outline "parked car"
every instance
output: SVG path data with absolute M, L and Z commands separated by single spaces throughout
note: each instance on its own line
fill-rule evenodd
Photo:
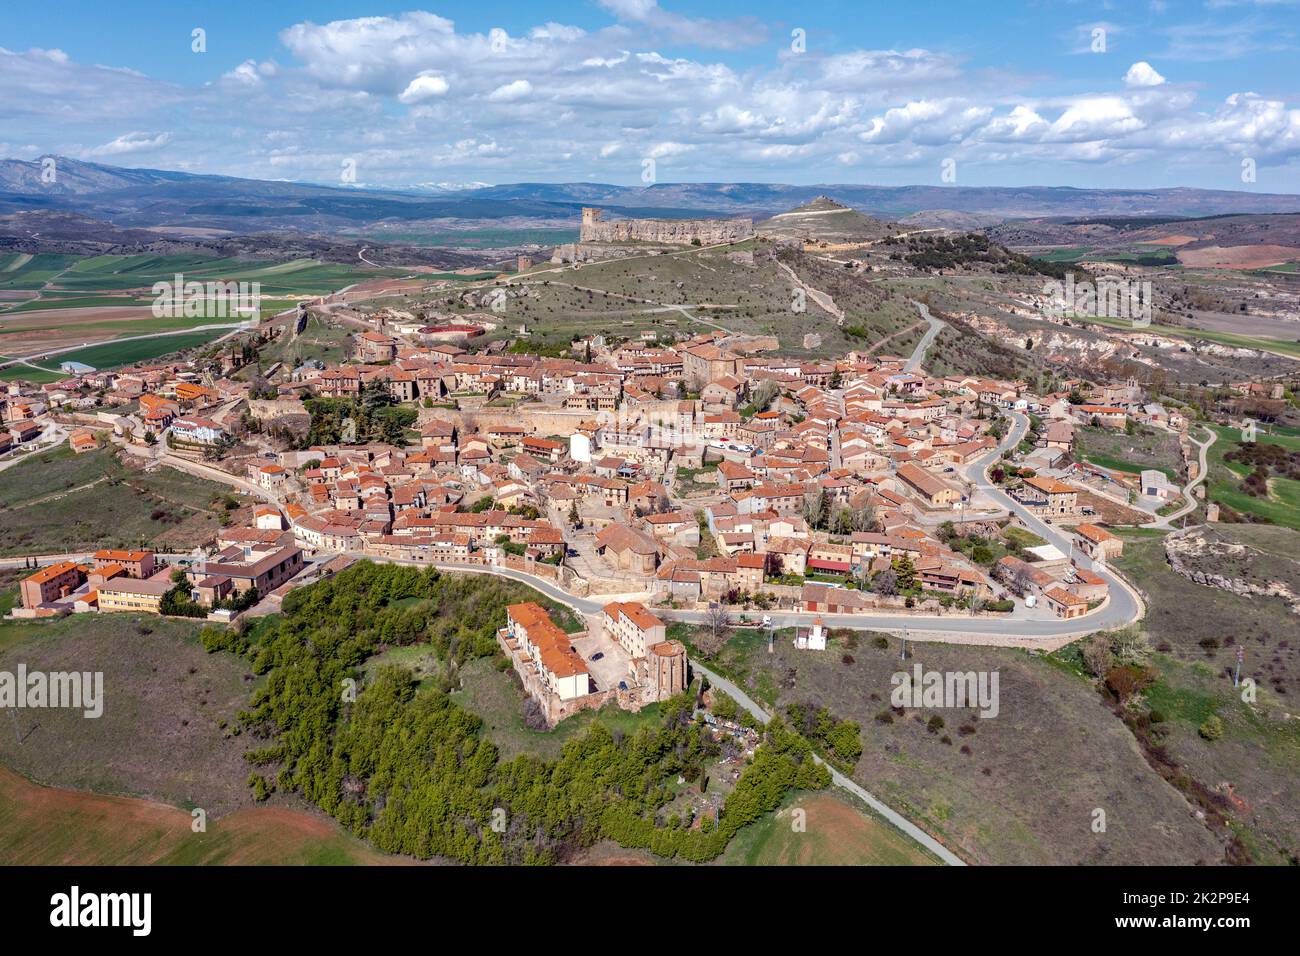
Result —
M 594 661 L 601 660 L 604 656 L 603 652 L 598 652 L 591 656 L 590 660 Z

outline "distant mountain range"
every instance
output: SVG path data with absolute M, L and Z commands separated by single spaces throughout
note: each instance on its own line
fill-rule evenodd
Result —
M 338 234 L 382 222 L 416 224 L 432 220 L 489 221 L 521 217 L 575 226 L 581 205 L 601 205 L 610 215 L 680 218 L 709 214 L 766 219 L 825 195 L 870 217 L 891 221 L 977 224 L 1058 217 L 1199 217 L 1236 213 L 1300 212 L 1300 195 L 1185 188 L 1132 190 L 1057 187 L 878 186 L 843 184 L 801 186 L 758 183 L 668 183 L 634 187 L 595 183 L 526 183 L 458 186 L 422 185 L 400 188 L 357 188 L 117 167 L 54 156 L 54 181 L 43 180 L 43 161 L 0 160 L 0 215 L 27 210 L 68 212 L 110 222 L 120 228 L 221 230 L 239 234 L 284 230 Z

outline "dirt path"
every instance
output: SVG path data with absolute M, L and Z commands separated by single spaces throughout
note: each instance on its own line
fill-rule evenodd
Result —
M 777 261 L 777 266 L 785 272 L 798 288 L 802 289 L 824 311 L 836 317 L 837 326 L 842 327 L 846 318 L 845 313 L 836 304 L 831 296 L 805 283 L 792 268 L 783 262 Z

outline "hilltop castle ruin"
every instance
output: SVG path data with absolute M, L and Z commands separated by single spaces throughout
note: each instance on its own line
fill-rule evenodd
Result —
M 691 244 L 697 240 L 700 245 L 739 241 L 751 238 L 755 235 L 752 218 L 726 219 L 665 220 L 661 219 L 629 219 L 607 222 L 602 220 L 602 209 L 594 207 L 583 207 L 580 242 L 605 242 L 636 241 L 681 244 Z

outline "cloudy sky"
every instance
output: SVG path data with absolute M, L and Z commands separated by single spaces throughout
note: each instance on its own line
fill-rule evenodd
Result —
M 1300 0 L 1044 0 L 986 3 L 647 0 L 537 0 L 531 3 L 451 0 L 404 12 L 361 0 L 226 0 L 218 5 L 152 0 L 55 0 L 54 4 L 7 3 L 0 25 L 0 156 L 30 158 L 50 152 L 119 165 L 330 183 L 342 180 L 371 185 L 538 181 L 757 181 L 805 183 L 943 184 L 946 168 L 960 185 L 1190 186 L 1300 193 Z M 1255 182 L 1242 181 L 1246 161 L 1256 169 Z

